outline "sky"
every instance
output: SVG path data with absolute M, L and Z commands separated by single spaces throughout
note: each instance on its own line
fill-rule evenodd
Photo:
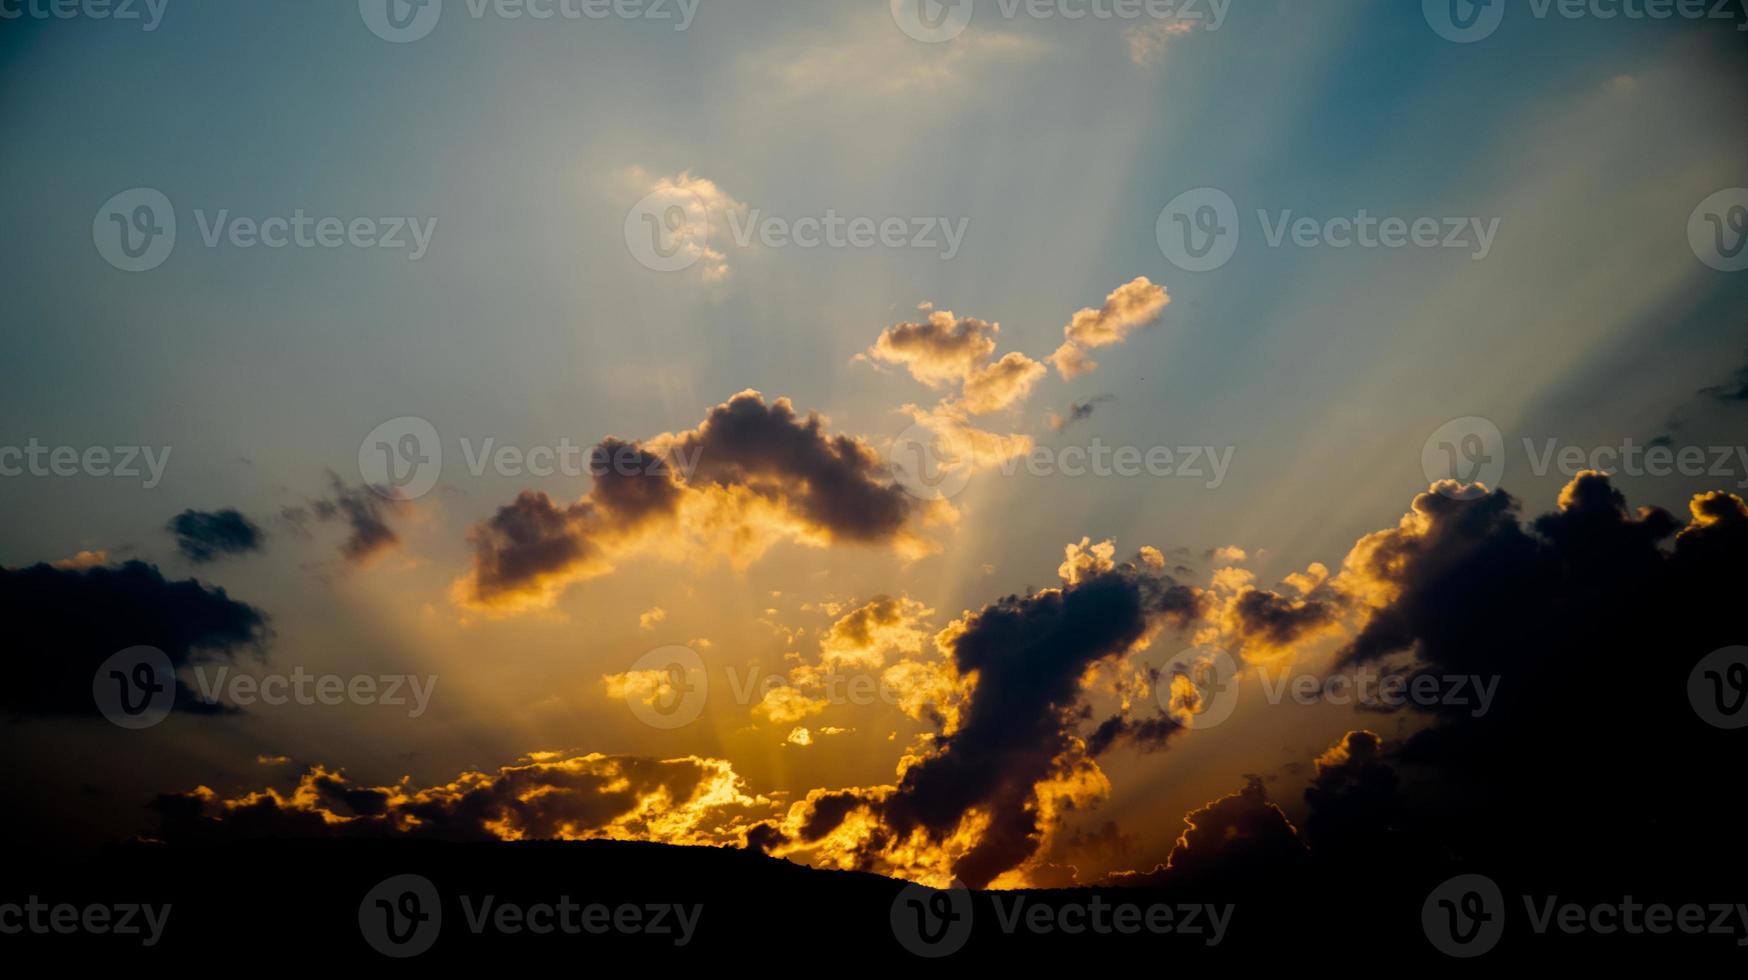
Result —
M 738 2 L 597 7 L 437 2 L 397 29 L 376 5 L 167 1 L 133 19 L 24 14 L 0 22 L 0 332 L 0 558 L 31 662 L 65 645 L 76 688 L 107 656 L 139 642 L 166 650 L 183 688 L 163 723 L 130 731 L 91 713 L 88 697 L 10 700 L 7 775 L 52 801 L 32 832 L 80 844 L 152 832 L 159 795 L 363 821 L 492 785 L 548 778 L 572 793 L 635 798 L 608 820 L 535 805 L 488 823 L 492 833 L 742 843 L 810 863 L 1001 886 L 1093 879 L 1166 862 L 1190 812 L 1258 780 L 1296 821 L 1317 759 L 1357 728 L 1404 740 L 1430 721 L 1414 710 L 1360 717 L 1345 703 L 1273 704 L 1260 692 L 1268 670 L 1328 674 L 1405 586 L 1353 557 L 1447 478 L 1510 492 L 1527 518 L 1554 510 L 1582 470 L 1603 469 L 1628 502 L 1687 518 L 1696 493 L 1744 494 L 1745 276 L 1732 260 L 1748 202 L 1743 19 L 1564 16 L 1513 5 L 1487 36 L 1453 41 L 1435 3 L 1185 3 L 1161 17 L 1110 3 L 976 5 L 928 41 L 935 4 Z M 194 689 L 218 667 L 237 675 L 435 678 L 424 705 L 201 702 Z M 1169 660 L 1226 655 L 1239 695 L 1229 717 L 1199 725 L 1173 697 Z M 137 476 L 24 466 L 28 447 L 144 447 Z M 1658 474 L 1610 452 L 1627 446 L 1699 449 L 1703 468 Z M 1437 229 L 1424 242 L 1367 248 L 1366 217 Z M 945 792 L 982 758 L 1014 763 L 981 796 Z M 176 226 L 168 253 L 129 254 L 145 227 Z M 375 811 L 334 809 L 339 784 L 375 789 Z M 804 826 L 835 801 L 852 814 L 822 839 Z M 535 456 L 577 450 L 568 472 L 530 472 Z M 1124 734 L 1101 753 L 1088 746 L 1105 718 Z M 1050 679 L 1009 668 L 1035 646 Z M 1187 250 L 1220 227 L 1213 263 Z M 1130 725 L 1168 720 L 1169 743 Z

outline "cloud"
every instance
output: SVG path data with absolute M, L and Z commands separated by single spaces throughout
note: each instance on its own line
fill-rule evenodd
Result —
M 1144 277 L 1139 277 L 1109 293 L 1102 307 L 1081 309 L 1064 329 L 1065 342 L 1051 355 L 1050 360 L 1065 380 L 1091 372 L 1097 365 L 1086 353 L 1090 350 L 1122 343 L 1133 332 L 1156 322 L 1170 301 L 1167 291 Z
M 1000 325 L 972 318 L 958 318 L 950 311 L 936 310 L 922 323 L 900 323 L 887 328 L 861 358 L 880 363 L 903 366 L 915 379 L 934 388 L 959 387 L 959 397 L 952 405 L 967 414 L 982 415 L 998 411 L 1024 400 L 1048 371 L 1042 364 L 1019 352 L 1010 352 L 992 363 Z
M 1010 887 L 1061 876 L 1046 857 L 1066 811 L 1104 799 L 1111 787 L 1075 730 L 1087 715 L 1084 682 L 1092 667 L 1114 663 L 1147 645 L 1167 625 L 1186 627 L 1199 611 L 1195 593 L 1148 568 L 1114 561 L 1114 543 L 1083 541 L 1067 546 L 1063 587 L 1003 599 L 961 617 L 934 636 L 941 660 L 906 659 L 893 666 L 930 674 L 949 710 L 934 715 L 939 731 L 923 737 L 901 760 L 897 785 L 812 791 L 780 818 L 749 832 L 748 844 L 766 852 L 824 866 L 875 871 L 943 885 L 956 878 L 974 887 Z
M 191 562 L 206 563 L 222 556 L 262 551 L 265 533 L 235 509 L 207 512 L 188 509 L 171 519 L 164 528 L 175 537 L 179 552 Z
M 1184 816 L 1185 827 L 1166 862 L 1166 870 L 1175 882 L 1215 880 L 1228 885 L 1239 879 L 1268 880 L 1305 863 L 1308 853 L 1287 815 L 1269 799 L 1261 780 L 1252 775 L 1242 790 L 1216 800 Z
M 1279 890 L 1291 885 L 1291 878 L 1309 868 L 1311 854 L 1283 810 L 1271 801 L 1260 778 L 1248 775 L 1245 788 L 1215 800 L 1183 816 L 1184 827 L 1164 865 L 1145 873 L 1121 872 L 1107 876 L 1098 884 L 1123 887 L 1155 887 L 1169 885 L 1200 889 L 1267 888 Z
M 1235 631 L 1242 640 L 1255 642 L 1274 650 L 1286 649 L 1311 635 L 1320 634 L 1337 625 L 1342 603 L 1336 597 L 1290 597 L 1270 591 L 1246 589 L 1241 591 L 1232 604 L 1231 609 Z
M 78 552 L 71 558 L 58 560 L 50 563 L 54 568 L 64 570 L 81 570 L 111 564 L 107 551 L 99 549 L 97 550 L 82 550 Z
M 1737 403 L 1748 402 L 1748 364 L 1744 364 L 1735 371 L 1727 382 L 1702 389 L 1699 394 L 1717 401 L 1729 403 Z
M 119 565 L 61 569 L 44 563 L 21 569 L 0 568 L 0 620 L 9 624 L 11 675 L 0 696 L 0 707 L 12 714 L 34 716 L 59 715 L 97 716 L 91 688 L 95 671 L 108 657 L 129 647 L 145 645 L 159 648 L 178 669 L 200 661 L 228 659 L 261 649 L 270 633 L 264 612 L 229 597 L 223 588 L 210 587 L 194 580 L 168 581 L 157 567 L 136 560 Z M 216 711 L 178 680 L 175 709 L 199 712 Z
M 491 772 L 469 771 L 444 784 L 415 789 L 407 778 L 388 786 L 366 786 L 318 765 L 305 772 L 288 792 L 268 788 L 225 799 L 206 787 L 158 797 L 153 806 L 161 821 L 155 836 L 170 842 L 286 837 L 379 837 L 395 835 L 456 841 L 608 838 L 686 845 L 738 844 L 746 831 L 745 814 L 770 807 L 767 799 L 746 794 L 742 780 L 727 761 L 693 756 L 668 759 L 606 754 L 571 755 L 542 751 Z
M 1437 696 L 1388 710 L 1400 711 L 1401 740 L 1391 749 L 1377 732 L 1357 727 L 1314 759 L 1303 840 L 1318 866 L 1345 878 L 1361 867 L 1373 885 L 1419 889 L 1457 864 L 1555 883 L 1593 872 L 1601 854 L 1616 877 L 1644 881 L 1673 867 L 1734 867 L 1709 844 L 1748 806 L 1748 788 L 1718 775 L 1735 767 L 1737 750 L 1725 731 L 1704 723 L 1690 698 L 1689 677 L 1699 659 L 1742 638 L 1739 596 L 1748 592 L 1748 505 L 1732 493 L 1712 492 L 1693 496 L 1685 520 L 1655 507 L 1632 508 L 1606 475 L 1582 473 L 1560 491 L 1555 510 L 1525 521 L 1516 498 L 1499 489 L 1461 500 L 1443 483 L 1418 496 L 1398 525 L 1361 537 L 1333 578 L 1321 564 L 1289 577 L 1290 593 L 1260 592 L 1242 570 L 1203 595 L 1203 631 L 1242 646 L 1249 657 L 1352 627 L 1334 656 L 1338 670 L 1373 664 L 1389 675 L 1437 681 Z M 1112 874 L 1105 884 L 1209 883 L 1287 887 L 1303 863 L 1303 847 L 1254 780 L 1250 788 L 1185 818 L 1191 826 L 1165 866 L 1150 872 Z M 1127 737 L 1144 747 L 1174 734 L 1167 718 L 1136 723 L 1121 715 L 1099 726 L 1087 743 L 1092 755 Z M 1496 691 L 1481 711 L 1479 684 Z M 1229 842 L 1248 840 L 1243 854 L 1229 853 Z
M 988 414 L 1008 407 L 1026 399 L 1037 382 L 1046 375 L 1048 369 L 1020 352 L 1010 352 L 997 361 L 979 369 L 966 378 L 962 391 L 962 403 L 966 411 L 974 415 Z
M 925 322 L 896 324 L 885 330 L 863 356 L 881 363 L 904 366 L 915 380 L 934 387 L 958 385 L 994 354 L 999 325 L 974 318 L 958 318 L 950 311 L 934 310 Z
M 1306 827 L 1307 839 L 1320 858 L 1339 862 L 1375 856 L 1388 845 L 1402 818 L 1397 791 L 1400 780 L 1396 770 L 1386 759 L 1383 738 L 1371 730 L 1351 730 L 1314 761 L 1315 775 L 1304 794 L 1309 811 Z
M 660 217 L 671 215 L 684 216 L 680 221 L 667 223 L 663 229 L 648 229 L 651 235 L 660 235 L 665 247 L 689 258 L 688 265 L 704 283 L 719 283 L 728 279 L 731 271 L 726 250 L 730 233 L 729 214 L 745 212 L 746 206 L 729 195 L 713 181 L 685 171 L 673 176 L 654 176 L 638 166 L 629 171 L 630 180 L 641 197 L 639 206 L 646 213 Z
M 1732 408 L 1748 402 L 1748 363 L 1744 363 L 1735 370 L 1726 381 L 1701 388 L 1690 398 L 1668 417 L 1663 426 L 1664 432 L 1650 440 L 1652 446 L 1673 446 L 1676 442 L 1675 432 L 1688 427 L 1690 423 L 1696 421 L 1702 426 L 1708 427 L 1714 424 L 1734 424 Z
M 1132 719 L 1123 713 L 1106 719 L 1088 736 L 1086 742 L 1088 755 L 1097 759 L 1119 743 L 1131 744 L 1147 752 L 1155 751 L 1165 746 L 1168 740 L 1184 728 L 1183 722 L 1175 715 L 1163 715 L 1142 719 Z
M 330 491 L 327 496 L 310 501 L 307 507 L 288 507 L 281 515 L 294 526 L 302 526 L 310 516 L 324 522 L 338 521 L 346 526 L 348 533 L 340 545 L 341 554 L 349 564 L 366 564 L 400 545 L 400 537 L 389 524 L 390 513 L 409 506 L 410 502 L 388 498 L 367 485 L 347 486 L 336 473 L 329 472 Z
M 1740 597 L 1748 590 L 1748 506 L 1731 493 L 1707 493 L 1693 498 L 1687 523 L 1656 507 L 1631 508 L 1606 475 L 1587 471 L 1560 491 L 1557 509 L 1524 524 L 1517 499 L 1499 489 L 1465 501 L 1434 490 L 1418 496 L 1397 526 L 1361 538 L 1332 584 L 1364 604 L 1364 623 L 1338 653 L 1344 664 L 1381 664 L 1439 678 L 1475 678 L 1496 685 L 1497 695 L 1484 713 L 1471 699 L 1413 706 L 1423 721 L 1401 747 L 1401 764 L 1434 771 L 1444 794 L 1420 827 L 1457 855 L 1555 874 L 1579 870 L 1605 852 L 1624 874 L 1703 859 L 1691 847 L 1734 819 L 1747 801 L 1742 786 L 1720 784 L 1718 774 L 1732 769 L 1735 750 L 1700 719 L 1688 694 L 1688 676 L 1700 658 L 1743 637 Z M 1609 815 L 1656 814 L 1656 847 L 1622 846 Z
M 1078 422 L 1090 418 L 1098 405 L 1116 400 L 1115 395 L 1105 394 L 1072 403 L 1066 415 L 1052 412 L 1047 417 L 1047 424 L 1054 430 L 1059 432 Z
M 640 614 L 639 621 L 640 628 L 646 631 L 652 630 L 667 618 L 667 613 L 662 607 L 656 606 Z
M 1268 592 L 1242 567 L 1205 592 L 1163 576 L 1164 553 L 1120 562 L 1114 542 L 1083 538 L 1064 547 L 1060 587 L 1001 598 L 930 633 L 931 610 L 902 595 L 833 606 L 817 657 L 753 712 L 797 750 L 843 729 L 803 721 L 832 708 L 809 684 L 831 668 L 903 673 L 928 700 L 905 710 L 935 725 L 905 749 L 892 785 L 812 790 L 785 810 L 748 792 L 725 762 L 540 754 L 492 774 L 466 773 L 444 787 L 364 786 L 317 768 L 284 793 L 269 790 L 222 802 L 208 789 L 161 799 L 168 835 L 410 833 L 466 839 L 547 835 L 739 844 L 811 864 L 997 887 L 1072 881 L 1066 815 L 1097 803 L 1111 791 L 1097 760 L 1118 743 L 1154 750 L 1183 732 L 1177 715 L 1131 716 L 1132 688 L 1157 685 L 1161 672 L 1134 657 L 1167 628 L 1215 632 L 1251 652 L 1331 634 L 1336 623 L 1353 626 L 1337 653 L 1338 664 L 1380 663 L 1391 671 L 1500 679 L 1494 710 L 1478 717 L 1469 705 L 1431 704 L 1402 710 L 1398 737 L 1356 727 L 1312 759 L 1302 835 L 1254 776 L 1238 791 L 1193 810 L 1167 860 L 1150 872 L 1116 872 L 1101 883 L 1280 888 L 1310 867 L 1412 883 L 1449 865 L 1573 871 L 1604 855 L 1623 870 L 1697 861 L 1739 814 L 1745 790 L 1729 779 L 1738 747 L 1695 717 L 1685 683 L 1696 658 L 1741 637 L 1740 597 L 1748 586 L 1748 503 L 1723 491 L 1694 496 L 1685 520 L 1653 507 L 1633 509 L 1603 474 L 1584 473 L 1560 491 L 1556 510 L 1526 522 L 1503 490 L 1460 501 L 1432 487 L 1395 526 L 1361 537 L 1335 575 L 1315 564 Z M 1116 676 L 1123 707 L 1084 735 L 1098 678 Z M 629 512 L 669 513 L 666 497 L 617 488 L 602 495 Z M 608 677 L 617 697 L 661 697 L 666 675 Z M 669 477 L 682 494 L 699 481 Z
M 1043 850 L 1064 809 L 1102 798 L 1110 787 L 1074 731 L 1085 713 L 1081 680 L 1091 666 L 1120 658 L 1146 645 L 1169 620 L 1186 625 L 1198 607 L 1192 590 L 1132 564 L 1112 562 L 1110 543 L 1069 545 L 1064 586 L 1000 600 L 949 624 L 935 639 L 959 676 L 977 678 L 963 707 L 923 753 L 906 761 L 897 786 L 850 791 L 851 797 L 834 796 L 837 821 L 814 821 L 801 843 L 836 852 L 838 861 L 853 866 L 901 868 L 916 877 L 956 878 L 978 888 L 1014 873 Z M 834 847 L 814 841 L 835 834 Z M 803 808 L 790 823 L 791 827 L 809 812 Z
M 759 392 L 748 390 L 713 408 L 696 429 L 631 443 L 609 437 L 592 450 L 590 468 L 596 480 L 590 494 L 569 505 L 557 505 L 546 494 L 527 490 L 469 533 L 475 556 L 470 570 L 456 584 L 453 595 L 466 606 L 503 611 L 549 606 L 569 584 L 610 572 L 620 558 L 653 552 L 677 561 L 707 562 L 721 558 L 743 568 L 781 540 L 819 547 L 842 543 L 884 546 L 912 558 L 931 548 L 910 526 L 933 506 L 912 497 L 892 482 L 878 453 L 856 437 L 830 434 L 819 415 L 798 416 L 787 398 L 767 403 Z
M 786 674 L 787 684 L 767 691 L 753 710 L 754 716 L 782 726 L 825 711 L 832 703 L 824 696 L 851 675 L 877 677 L 881 694 L 908 717 L 945 726 L 956 724 L 956 713 L 965 696 L 965 687 L 954 675 L 950 664 L 930 642 L 932 632 L 926 623 L 935 611 L 907 597 L 878 596 L 841 614 L 821 635 L 817 660 L 793 666 Z M 835 734 L 846 730 L 827 725 L 818 729 L 818 734 Z
M 754 707 L 753 714 L 777 725 L 789 725 L 824 711 L 829 705 L 827 699 L 809 696 L 798 687 L 784 685 L 771 687 Z
M 882 596 L 874 598 L 842 615 L 826 630 L 820 642 L 820 666 L 828 671 L 879 668 L 896 656 L 916 656 L 923 652 L 930 635 L 923 625 L 935 611 L 907 597 Z
M 1176 38 L 1189 34 L 1197 28 L 1195 22 L 1185 19 L 1158 19 L 1149 23 L 1128 28 L 1124 33 L 1132 63 L 1141 66 L 1155 64 L 1163 60 L 1167 44 Z
M 926 462 L 941 480 L 963 468 L 974 474 L 997 467 L 1004 462 L 1030 453 L 1035 444 L 1031 436 L 1022 433 L 1002 434 L 981 429 L 971 424 L 968 414 L 955 401 L 948 400 L 930 409 L 908 404 L 900 410 L 912 418 L 914 424 L 933 439 L 926 452 Z M 896 465 L 906 465 L 902 455 Z

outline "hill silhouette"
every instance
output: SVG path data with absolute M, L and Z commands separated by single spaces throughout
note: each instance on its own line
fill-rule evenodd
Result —
M 174 846 L 135 843 L 108 847 L 82 860 L 13 858 L 1 902 L 19 905 L 1 924 L 23 924 L 33 895 L 37 925 L 0 938 L 0 948 L 37 950 L 54 960 L 246 966 L 291 965 L 313 955 L 332 963 L 428 966 L 635 963 L 824 971 L 849 966 L 995 963 L 1022 966 L 1098 964 L 1108 957 L 1165 967 L 1335 959 L 1433 967 L 1452 963 L 1429 942 L 1420 917 L 1436 880 L 1390 877 L 1385 868 L 1307 869 L 1296 875 L 1196 887 L 1141 876 L 1142 887 L 938 893 L 874 874 L 814 869 L 746 850 L 609 841 L 460 843 L 390 840 L 269 840 Z M 1507 924 L 1494 960 L 1512 952 L 1573 958 L 1741 954 L 1732 936 L 1533 934 L 1516 883 L 1502 879 Z M 1558 900 L 1620 901 L 1619 887 L 1566 881 Z M 136 933 L 92 935 L 82 921 L 92 904 L 106 909 L 107 934 L 127 920 Z M 81 917 L 73 935 L 53 931 L 72 922 L 72 905 Z M 1635 892 L 1641 901 L 1657 900 L 1656 886 Z

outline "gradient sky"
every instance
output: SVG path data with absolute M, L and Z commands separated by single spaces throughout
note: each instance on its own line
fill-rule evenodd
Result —
M 1595 447 L 1675 433 L 1676 445 L 1739 444 L 1743 414 L 1696 396 L 1743 365 L 1748 278 L 1701 264 L 1687 243 L 1688 215 L 1708 194 L 1748 184 L 1746 36 L 1727 23 L 1509 18 L 1487 41 L 1454 45 L 1432 32 L 1417 3 L 1234 2 L 1219 29 L 1162 33 L 1151 55 L 1134 56 L 1126 22 L 1003 20 L 988 0 L 957 40 L 925 45 L 901 33 L 885 3 L 705 2 L 688 30 L 641 20 L 475 20 L 454 0 L 428 38 L 391 45 L 367 30 L 355 5 L 171 0 L 157 30 L 89 20 L 0 22 L 0 332 L 0 444 L 173 446 L 164 481 L 0 477 L 0 566 L 18 567 L 98 550 L 215 584 L 272 615 L 275 634 L 261 669 L 438 675 L 432 709 L 418 720 L 381 707 L 265 708 L 123 735 L 73 719 L 12 722 L 23 746 L 89 761 L 79 772 L 14 760 L 53 791 L 98 803 L 68 821 L 98 835 L 135 832 L 151 794 L 204 784 L 231 795 L 296 774 L 258 765 L 259 755 L 342 768 L 370 784 L 439 782 L 537 750 L 724 757 L 759 794 L 888 783 L 907 743 L 930 727 L 885 706 L 835 706 L 803 724 L 848 729 L 803 748 L 715 688 L 703 719 L 673 732 L 645 727 L 602 684 L 652 647 L 705 640 L 712 671 L 812 659 L 834 608 L 900 594 L 931 608 L 930 631 L 1005 594 L 1052 585 L 1067 543 L 1114 539 L 1120 556 L 1153 545 L 1205 586 L 1216 547 L 1239 546 L 1263 585 L 1319 561 L 1335 569 L 1359 536 L 1392 525 L 1426 484 L 1421 446 L 1447 420 L 1480 415 L 1499 424 L 1510 451 L 1503 487 L 1544 511 L 1568 476 L 1532 473 L 1522 439 Z M 857 356 L 923 305 L 1001 324 L 998 349 L 1046 358 L 1074 313 L 1140 276 L 1171 294 L 1160 321 L 1097 353 L 1098 371 L 1068 381 L 1052 370 L 1023 402 L 978 424 L 1043 444 L 1232 447 L 1227 479 L 974 476 L 935 554 L 911 561 L 879 547 L 778 545 L 745 568 L 695 555 L 626 560 L 531 615 L 482 615 L 450 597 L 469 560 L 468 531 L 528 487 L 567 503 L 590 491 L 587 479 L 471 476 L 460 439 L 530 447 L 682 432 L 749 387 L 883 448 L 942 393 Z M 945 216 L 969 221 L 962 250 L 727 248 L 725 278 L 649 271 L 626 246 L 625 214 L 658 180 L 687 174 L 768 215 Z M 1162 859 L 1186 811 L 1234 788 L 1234 773 L 1266 773 L 1294 799 L 1293 768 L 1353 725 L 1334 707 L 1270 712 L 1250 701 L 1212 738 L 1100 761 L 1113 789 L 1084 827 L 1114 820 L 1142 840 L 1128 866 Z M 443 484 L 395 518 L 401 545 L 363 565 L 340 558 L 336 525 L 290 526 L 279 513 L 358 481 L 358 444 L 375 425 L 400 415 L 429 419 L 444 439 Z M 201 247 L 194 210 L 245 215 L 410 216 L 438 221 L 429 252 Z M 1255 210 L 1328 218 L 1356 214 L 1500 219 L 1492 252 L 1266 247 Z M 92 217 L 111 194 L 143 185 L 175 202 L 180 240 L 163 266 L 137 275 L 111 268 L 92 245 Z M 1207 185 L 1237 200 L 1244 234 L 1234 259 L 1211 273 L 1182 272 L 1162 255 L 1154 224 L 1168 200 Z M 196 568 L 178 556 L 163 523 L 183 509 L 238 508 L 269 532 L 267 550 Z M 1729 478 L 1617 477 L 1629 500 L 1684 512 L 1690 494 L 1748 481 L 1740 462 Z M 1091 418 L 1056 433 L 1047 414 L 1102 395 Z

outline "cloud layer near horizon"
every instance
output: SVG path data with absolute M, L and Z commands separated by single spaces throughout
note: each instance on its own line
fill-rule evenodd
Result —
M 1119 563 L 1113 543 L 1082 541 L 1066 547 L 1059 587 L 1006 597 L 960 616 L 923 643 L 929 610 L 904 598 L 880 597 L 843 612 L 822 636 L 819 659 L 791 672 L 804 704 L 809 675 L 838 666 L 872 671 L 911 664 L 934 675 L 921 711 L 937 729 L 907 749 L 891 785 L 816 789 L 786 807 L 746 790 L 726 762 L 699 759 L 631 762 L 619 757 L 534 758 L 491 774 L 466 774 L 441 788 L 359 787 L 318 767 L 291 794 L 263 791 L 224 801 L 204 788 L 160 803 L 191 834 L 247 833 L 299 821 L 313 832 L 425 833 L 458 836 L 611 836 L 670 841 L 733 842 L 819 866 L 862 869 L 930 882 L 1002 887 L 1074 880 L 1074 869 L 1053 863 L 1068 814 L 1096 805 L 1112 788 L 1096 758 L 1120 742 L 1151 748 L 1182 737 L 1223 738 L 1223 731 L 1189 733 L 1179 682 L 1138 659 L 1167 629 L 1232 649 L 1246 669 L 1267 665 L 1310 636 L 1328 640 L 1340 665 L 1374 661 L 1404 672 L 1497 676 L 1503 693 L 1491 715 L 1436 705 L 1399 708 L 1415 723 L 1393 742 L 1358 726 L 1313 759 L 1303 833 L 1270 799 L 1260 779 L 1234 774 L 1244 787 L 1193 812 L 1168 860 L 1151 872 L 1109 875 L 1105 884 L 1282 881 L 1324 861 L 1357 861 L 1395 875 L 1462 860 L 1548 870 L 1591 859 L 1612 831 L 1597 821 L 1575 830 L 1566 815 L 1573 805 L 1608 813 L 1651 812 L 1675 797 L 1683 806 L 1658 818 L 1680 832 L 1659 851 L 1628 857 L 1653 863 L 1709 837 L 1742 804 L 1742 789 L 1716 782 L 1730 747 L 1691 714 L 1684 678 L 1696 658 L 1736 635 L 1735 601 L 1748 585 L 1748 504 L 1726 492 L 1695 496 L 1687 522 L 1654 507 L 1631 511 L 1605 475 L 1584 473 L 1563 490 L 1556 510 L 1524 524 L 1514 497 L 1496 490 L 1465 500 L 1443 485 L 1418 495 L 1398 525 L 1361 537 L 1334 576 L 1320 565 L 1290 577 L 1284 592 L 1258 590 L 1240 564 L 1222 564 L 1206 589 L 1165 576 L 1157 549 Z M 1092 687 L 1099 676 L 1173 686 L 1160 713 L 1131 715 L 1135 697 L 1093 728 Z M 1684 735 L 1681 758 L 1671 758 L 1641 726 Z M 799 718 L 760 706 L 754 716 L 785 728 Z M 1461 786 L 1459 805 L 1424 787 Z M 1637 724 L 1623 724 L 1618 709 L 1628 694 Z M 1547 765 L 1525 765 L 1532 749 Z M 1398 773 L 1436 773 L 1431 782 Z

